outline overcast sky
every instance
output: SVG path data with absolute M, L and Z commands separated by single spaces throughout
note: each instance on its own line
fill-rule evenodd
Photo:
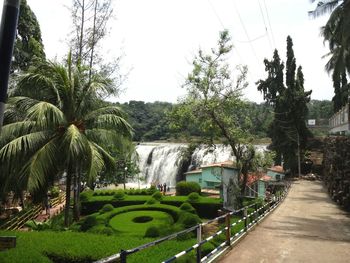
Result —
M 110 31 L 109 37 L 103 42 L 103 52 L 107 58 L 116 57 L 123 53 L 122 69 L 126 72 L 131 69 L 128 79 L 124 84 L 125 91 L 120 97 L 113 100 L 122 102 L 132 100 L 175 102 L 185 91 L 181 86 L 184 82 L 186 76 L 191 69 L 190 63 L 199 48 L 207 50 L 215 46 L 220 31 L 225 28 L 229 30 L 235 47 L 229 60 L 233 68 L 239 64 L 247 64 L 249 72 L 249 86 L 245 91 L 245 97 L 252 101 L 261 102 L 263 98 L 256 88 L 255 82 L 261 78 L 265 78 L 263 59 L 272 57 L 273 48 L 277 48 L 283 61 L 286 56 L 286 38 L 289 34 L 293 39 L 297 64 L 302 66 L 305 77 L 305 90 L 313 90 L 312 99 L 331 99 L 333 95 L 331 79 L 324 70 L 325 59 L 320 58 L 328 52 L 319 33 L 320 27 L 325 24 L 328 16 L 310 20 L 307 13 L 314 8 L 315 4 L 311 4 L 309 0 L 251 0 L 247 1 L 229 0 L 114 0 L 114 18 L 109 21 Z M 67 53 L 68 47 L 67 42 L 68 34 L 71 30 L 71 20 L 68 8 L 71 4 L 71 0 L 26 0 L 36 15 L 40 24 L 47 57 L 51 59 L 56 57 L 60 60 Z

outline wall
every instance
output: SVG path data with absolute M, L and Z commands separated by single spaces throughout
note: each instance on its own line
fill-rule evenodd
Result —
M 186 181 L 189 182 L 194 182 L 198 183 L 201 187 L 202 189 L 203 187 L 202 175 L 200 172 L 195 174 L 190 174 L 186 175 Z

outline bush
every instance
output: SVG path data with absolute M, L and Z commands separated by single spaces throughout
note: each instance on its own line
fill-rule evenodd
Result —
M 188 201 L 192 203 L 194 202 L 198 202 L 200 197 L 198 193 L 197 192 L 193 192 L 189 194 L 188 197 Z
M 145 204 L 148 205 L 152 205 L 160 202 L 156 200 L 156 199 L 152 197 L 146 201 Z
M 105 204 L 100 211 L 100 213 L 103 213 L 111 211 L 115 208 L 114 207 L 112 204 Z
M 151 186 L 148 190 L 147 188 L 147 193 L 150 195 L 152 195 L 156 192 L 158 191 L 156 187 L 157 186 L 151 185 Z
M 86 231 L 92 227 L 97 225 L 98 223 L 97 218 L 96 220 L 96 216 L 92 215 L 88 216 L 84 219 L 84 220 L 80 228 L 81 231 Z
M 160 236 L 160 232 L 158 228 L 159 227 L 154 226 L 150 226 L 146 231 L 145 233 L 145 237 L 152 237 L 150 238 L 158 237 Z
M 184 202 L 180 207 L 181 210 L 191 213 L 196 213 L 196 211 L 190 203 L 186 202 Z
M 81 193 L 80 194 L 80 201 L 83 202 L 87 202 L 89 198 L 91 195 L 95 195 L 96 193 L 97 192 L 92 193 L 92 191 L 85 191 Z
M 54 198 L 59 196 L 60 190 L 58 186 L 54 186 L 50 189 L 51 197 L 52 198 Z
M 114 199 L 117 200 L 124 200 L 125 198 L 125 194 L 123 190 L 117 190 L 114 195 Z
M 113 234 L 114 234 L 114 232 L 112 228 L 108 227 L 105 227 L 98 233 L 103 234 L 109 236 Z
M 197 192 L 199 194 L 201 193 L 201 189 L 199 184 L 195 182 L 191 182 L 181 181 L 182 182 L 178 182 L 176 186 L 176 195 L 188 195 L 193 192 Z
M 158 191 L 157 191 L 153 193 L 152 196 L 153 198 L 159 201 L 162 199 L 162 194 Z
M 183 224 L 184 228 L 189 228 L 196 225 L 201 222 L 200 218 L 197 215 L 190 213 L 184 211 L 184 212 L 181 213 L 179 219 L 177 223 Z

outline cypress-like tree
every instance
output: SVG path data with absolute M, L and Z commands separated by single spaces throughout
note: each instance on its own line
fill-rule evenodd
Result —
M 265 68 L 268 73 L 267 80 L 258 80 L 258 90 L 263 92 L 265 101 L 274 107 L 274 120 L 270 127 L 269 135 L 272 140 L 271 148 L 277 152 L 275 162 L 279 165 L 283 160 L 285 168 L 290 169 L 295 173 L 297 166 L 297 155 L 305 150 L 307 138 L 311 135 L 306 126 L 305 122 L 308 111 L 307 104 L 310 100 L 311 91 L 305 92 L 304 87 L 304 77 L 301 65 L 296 69 L 296 60 L 294 55 L 292 38 L 288 35 L 287 42 L 286 82 L 284 86 L 283 77 L 284 66 L 279 57 L 276 49 L 272 61 L 264 60 Z

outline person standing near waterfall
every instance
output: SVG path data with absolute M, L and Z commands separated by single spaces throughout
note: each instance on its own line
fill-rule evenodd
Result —
M 163 186 L 163 193 L 165 196 L 166 192 L 166 183 L 164 183 Z

